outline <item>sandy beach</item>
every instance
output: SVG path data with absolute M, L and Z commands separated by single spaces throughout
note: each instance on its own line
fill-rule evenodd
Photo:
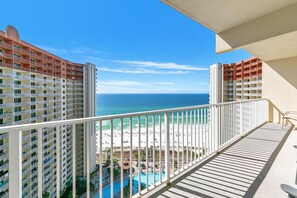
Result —
M 148 147 L 153 146 L 153 142 L 155 142 L 155 147 L 160 149 L 160 141 L 161 143 L 162 150 L 164 149 L 165 141 L 165 132 L 162 126 L 161 135 L 160 137 L 160 130 L 159 126 L 155 128 L 155 140 L 154 135 L 152 128 L 148 128 L 148 136 L 145 127 L 141 128 L 140 134 L 138 129 L 132 129 L 132 145 L 133 149 L 138 148 L 139 146 L 139 133 L 140 135 L 140 142 L 141 148 L 145 148 L 148 141 Z M 191 126 L 188 124 L 188 131 L 186 125 L 184 128 L 184 132 L 181 126 L 179 128 L 179 134 L 176 126 L 174 129 L 170 128 L 170 149 L 173 150 L 173 141 L 174 143 L 174 150 L 178 150 L 178 138 L 179 140 L 180 148 L 182 145 L 182 137 L 184 133 L 184 146 L 186 146 L 187 140 L 188 137 L 188 146 L 195 145 L 195 136 L 194 125 L 192 125 L 192 134 L 191 133 Z M 196 125 L 196 144 L 202 146 L 208 139 L 209 134 L 208 133 L 207 125 L 199 125 L 199 129 Z M 103 150 L 111 147 L 111 134 L 110 130 L 103 130 L 102 133 L 102 146 Z M 113 147 L 121 147 L 121 134 L 120 130 L 113 130 Z M 131 146 L 130 139 L 130 133 L 129 129 L 123 129 L 123 146 L 126 148 Z M 101 152 L 100 151 L 99 141 L 100 137 L 99 130 L 97 130 L 97 138 L 96 143 L 97 149 L 97 153 Z

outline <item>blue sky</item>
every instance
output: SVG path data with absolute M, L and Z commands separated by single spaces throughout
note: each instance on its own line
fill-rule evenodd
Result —
M 209 75 L 208 70 L 210 65 L 217 62 L 227 63 L 236 62 L 250 57 L 250 54 L 242 50 L 221 54 L 215 54 L 215 34 L 211 31 L 157 0 L 87 0 L 83 1 L 73 0 L 53 0 L 49 1 L 43 0 L 30 0 L 26 1 L 18 0 L 3 0 L 0 15 L 0 28 L 4 29 L 7 25 L 13 25 L 18 29 L 21 39 L 36 45 L 61 57 L 74 62 L 91 62 L 97 65 L 98 71 L 98 93 L 208 93 L 209 85 Z

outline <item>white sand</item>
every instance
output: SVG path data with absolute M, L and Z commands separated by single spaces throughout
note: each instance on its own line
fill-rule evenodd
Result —
M 196 127 L 196 145 L 202 147 L 202 145 L 208 144 L 209 135 L 208 130 L 206 125 L 200 125 L 200 128 Z M 177 128 L 174 128 L 174 136 L 172 128 L 170 128 L 170 149 L 173 150 L 173 136 L 174 138 L 174 146 L 176 151 L 178 148 L 178 137 L 179 137 L 180 148 L 182 147 L 182 137 L 183 135 L 182 128 L 180 125 L 179 130 L 179 136 L 178 136 L 178 132 Z M 146 128 L 141 128 L 141 148 L 145 148 L 147 143 L 148 143 L 148 147 L 152 147 L 154 139 L 153 136 L 153 132 L 152 128 L 148 128 L 148 137 L 146 135 Z M 186 126 L 184 128 L 184 145 L 186 148 L 187 138 L 188 136 L 188 146 L 191 147 L 191 139 L 194 147 L 195 145 L 195 134 L 194 125 L 192 125 L 192 139 L 191 136 L 191 128 L 188 124 L 188 134 Z M 111 134 L 110 130 L 104 130 L 102 138 L 102 144 L 103 150 L 111 147 Z M 119 130 L 114 130 L 113 139 L 113 147 L 121 147 L 121 135 Z M 132 136 L 132 145 L 134 149 L 139 147 L 139 134 L 138 129 L 133 129 Z M 123 140 L 123 146 L 129 149 L 131 145 L 130 142 L 130 134 L 129 129 L 124 129 Z M 160 129 L 156 125 L 155 130 L 155 147 L 160 149 Z M 162 149 L 164 149 L 165 143 L 165 132 L 162 126 L 161 139 L 161 143 Z M 97 149 L 97 153 L 100 152 L 99 141 L 100 135 L 98 131 L 96 143 Z

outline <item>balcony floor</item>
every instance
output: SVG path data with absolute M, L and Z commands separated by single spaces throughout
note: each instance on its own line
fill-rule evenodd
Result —
M 172 181 L 170 186 L 165 186 L 155 193 L 150 193 L 152 197 L 168 198 L 183 197 L 188 197 L 192 198 L 197 197 L 288 197 L 279 187 L 281 183 L 286 183 L 292 185 L 296 183 L 296 166 L 297 151 L 293 148 L 293 144 L 297 144 L 297 132 L 288 127 L 281 129 L 281 125 L 273 123 L 268 123 L 253 131 L 223 151 L 219 154 L 214 156 L 197 166 L 187 173 Z

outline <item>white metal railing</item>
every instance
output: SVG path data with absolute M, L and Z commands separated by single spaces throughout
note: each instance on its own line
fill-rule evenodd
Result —
M 77 139 L 74 133 L 77 129 L 81 129 L 80 124 L 84 125 L 86 141 L 85 155 L 86 159 L 86 197 L 98 195 L 102 197 L 105 190 L 110 188 L 110 197 L 117 195 L 124 198 L 124 192 L 129 191 L 129 197 L 141 195 L 163 183 L 170 183 L 171 178 L 176 176 L 201 160 L 217 152 L 249 131 L 266 122 L 268 115 L 268 101 L 264 99 L 224 103 L 142 112 L 117 115 L 96 117 L 20 125 L 16 126 L 0 127 L 0 134 L 9 134 L 9 188 L 15 190 L 9 190 L 9 197 L 22 197 L 22 132 L 30 130 L 37 130 L 37 150 L 42 151 L 47 144 L 57 153 L 62 152 L 61 139 L 62 126 L 71 132 L 72 160 L 72 178 L 76 178 Z M 96 125 L 97 139 L 97 151 L 99 168 L 98 173 L 100 182 L 94 183 L 95 191 L 91 192 L 90 182 L 95 181 L 91 174 L 91 141 L 90 136 L 92 132 L 91 128 Z M 38 152 L 38 197 L 42 197 L 42 193 L 46 190 L 43 181 L 43 152 Z M 62 188 L 61 183 L 61 155 L 58 154 L 55 161 L 56 177 L 56 197 L 60 197 Z M 44 128 L 54 128 L 55 142 L 44 142 L 42 137 Z M 75 195 L 76 189 L 76 179 L 72 179 L 72 189 Z M 115 185 L 120 185 L 120 191 L 116 193 Z M 115 174 L 114 169 L 119 171 L 118 178 Z M 105 173 L 109 170 L 110 174 Z

